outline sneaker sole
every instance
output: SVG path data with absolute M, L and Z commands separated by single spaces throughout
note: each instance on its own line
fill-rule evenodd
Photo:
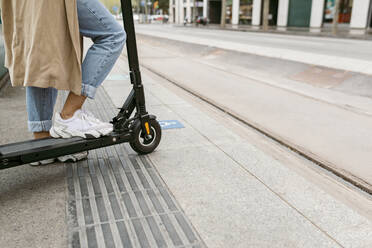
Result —
M 54 138 L 64 138 L 66 139 L 74 137 L 79 137 L 87 139 L 96 138 L 98 138 L 102 136 L 105 136 L 112 132 L 113 130 L 112 128 L 108 128 L 99 130 L 92 130 L 88 132 L 85 133 L 77 131 L 73 131 L 56 127 L 53 126 L 50 130 L 50 135 Z
M 36 162 L 29 163 L 29 165 L 34 167 L 38 166 L 42 166 L 54 163 L 55 161 L 55 159 L 46 159 L 48 160 L 44 160 Z
M 72 163 L 80 161 L 87 159 L 88 155 L 88 152 L 86 155 L 78 157 L 76 157 L 73 155 L 69 155 L 58 157 L 57 160 L 58 161 L 62 163 Z

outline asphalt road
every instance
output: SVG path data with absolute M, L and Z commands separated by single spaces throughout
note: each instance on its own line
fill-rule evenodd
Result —
M 158 37 L 185 42 L 235 51 L 248 53 L 263 56 L 283 59 L 310 64 L 349 71 L 372 74 L 372 64 L 371 59 L 372 43 L 368 41 L 356 40 L 310 37 L 272 34 L 214 30 L 191 28 L 173 27 L 170 25 L 137 25 L 137 33 L 150 35 L 154 37 Z
M 287 49 L 295 51 L 308 52 L 321 55 L 325 55 L 340 56 L 345 58 L 362 59 L 360 60 L 372 61 L 372 42 L 364 40 L 338 39 L 332 38 L 300 36 L 296 35 L 289 35 L 273 34 L 249 32 L 241 32 L 221 30 L 175 27 L 171 25 L 145 25 L 141 24 L 136 26 L 136 31 L 140 33 L 155 32 L 168 35 L 170 39 L 173 36 L 179 35 L 203 39 L 223 41 L 246 45 L 254 45 L 269 48 L 274 48 Z
M 365 97 L 329 89 L 346 82 L 349 77 L 342 78 L 343 71 L 331 71 L 326 68 L 319 68 L 320 72 L 311 73 L 313 67 L 305 64 L 301 64 L 279 59 L 272 59 L 215 48 L 148 36 L 139 36 L 141 62 L 148 68 L 198 95 L 246 122 L 324 165 L 329 169 L 356 184 L 364 185 L 365 189 L 371 190 L 372 176 L 370 169 L 372 144 L 372 130 L 372 116 L 370 111 L 372 102 L 370 97 Z M 334 73 L 341 79 L 332 86 L 327 85 L 327 77 L 321 78 L 322 73 L 328 75 Z M 357 79 L 351 81 L 357 85 Z M 192 32 L 182 30 L 177 32 Z M 323 80 L 325 85 L 319 82 Z

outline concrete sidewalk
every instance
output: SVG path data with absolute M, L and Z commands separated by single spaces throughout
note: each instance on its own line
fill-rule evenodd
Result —
M 158 83 L 161 79 L 143 69 L 143 79 L 146 90 L 149 112 L 157 115 L 159 120 L 177 120 L 183 124 L 184 128 L 163 130 L 163 139 L 157 151 L 145 157 L 154 164 L 153 165 L 207 247 L 368 247 L 372 245 L 372 225 L 371 221 L 337 199 L 312 182 L 287 167 L 278 160 L 254 146 L 242 136 L 238 135 L 183 98 L 168 89 L 169 85 Z M 123 96 L 130 88 L 129 79 L 125 84 L 117 79 L 127 77 L 126 64 L 122 59 L 103 86 L 117 108 L 123 103 Z M 370 202 L 361 195 L 352 193 L 349 197 L 361 200 L 360 205 Z M 328 189 L 335 186 L 344 193 L 351 190 L 330 182 Z
M 57 163 L 43 167 L 32 167 L 28 165 L 21 166 L 14 168 L 0 171 L 0 247 L 16 248 L 17 247 L 31 247 L 46 248 L 53 247 L 67 247 L 66 199 L 66 193 L 67 189 L 66 180 L 66 168 L 61 164 Z M 33 138 L 27 129 L 27 115 L 25 103 L 26 93 L 24 88 L 13 88 L 9 86 L 4 89 L 0 93 L 0 145 L 27 140 Z

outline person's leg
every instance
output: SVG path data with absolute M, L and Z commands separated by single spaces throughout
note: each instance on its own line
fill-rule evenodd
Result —
M 107 9 L 97 0 L 77 0 L 77 6 L 80 32 L 83 36 L 91 38 L 94 43 L 88 51 L 82 65 L 82 95 L 80 96 L 70 93 L 61 112 L 62 119 L 68 119 L 72 117 L 77 110 L 81 109 L 87 97 L 94 98 L 98 86 L 102 84 L 102 83 L 109 73 L 120 55 L 125 44 L 126 36 L 124 29 L 119 24 Z
M 68 138 L 76 136 L 85 138 L 89 137 L 93 137 L 97 138 L 103 135 L 106 135 L 112 132 L 114 126 L 110 123 L 105 123 L 100 121 L 90 114 L 81 110 L 86 98 L 94 98 L 97 89 L 102 83 L 111 70 L 120 55 L 125 44 L 126 36 L 125 31 L 106 8 L 97 0 L 77 0 L 77 6 L 80 32 L 83 36 L 91 38 L 94 44 L 90 48 L 87 53 L 82 65 L 82 91 L 80 96 L 70 93 L 63 108 L 61 113 L 56 113 L 54 123 L 50 132 L 52 137 L 59 138 L 57 137 Z
M 50 131 L 52 124 L 52 119 L 55 105 L 58 93 L 56 89 L 52 88 L 48 88 L 26 87 L 26 102 L 28 117 L 28 127 L 31 132 L 33 132 L 35 139 L 38 139 L 50 137 Z M 84 159 L 88 156 L 88 152 L 82 152 L 80 153 L 63 156 L 56 158 L 60 162 L 75 162 Z M 54 162 L 56 159 L 48 159 L 37 162 L 31 163 L 29 164 L 33 166 L 46 165 Z
M 55 88 L 44 88 L 30 87 L 26 87 L 26 99 L 28 118 L 28 127 L 29 131 L 33 132 L 35 139 L 45 138 L 50 136 L 49 131 L 52 125 L 53 112 L 58 92 Z
M 77 110 L 81 109 L 87 97 L 83 95 L 80 96 L 70 92 L 69 95 L 68 95 L 60 115 L 63 120 L 66 120 L 72 118 L 74 114 Z

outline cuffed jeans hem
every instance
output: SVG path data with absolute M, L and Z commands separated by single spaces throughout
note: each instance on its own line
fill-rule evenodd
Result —
M 82 84 L 82 89 L 81 93 L 82 95 L 87 97 L 91 99 L 93 99 L 96 93 L 97 89 L 97 88 L 88 84 Z
M 43 121 L 28 121 L 28 128 L 30 132 L 47 132 L 51 129 L 52 125 L 52 120 L 47 120 Z

